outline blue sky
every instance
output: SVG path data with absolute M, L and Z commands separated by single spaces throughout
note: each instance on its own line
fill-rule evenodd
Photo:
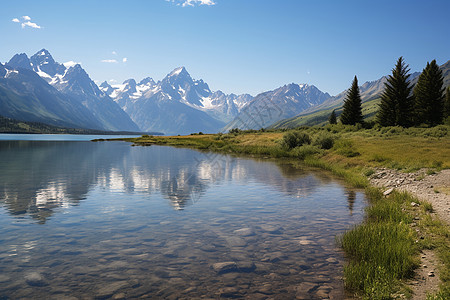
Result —
M 115 1 L 89 0 L 65 1 L 7 0 L 0 3 L 0 61 L 4 63 L 17 53 L 26 53 L 30 56 L 43 48 L 49 50 L 58 62 L 79 61 L 95 81 L 114 80 L 121 82 L 132 77 L 138 81 L 147 76 L 160 80 L 173 69 L 179 66 L 185 66 L 193 78 L 206 80 L 212 90 L 221 90 L 227 93 L 249 93 L 253 95 L 293 82 L 313 84 L 323 91 L 334 95 L 349 87 L 355 74 L 361 83 L 389 74 L 399 56 L 403 56 L 413 71 L 421 71 L 428 61 L 436 59 L 439 65 L 450 59 L 450 1 L 382 0 L 378 1 L 262 0 L 141 0 Z

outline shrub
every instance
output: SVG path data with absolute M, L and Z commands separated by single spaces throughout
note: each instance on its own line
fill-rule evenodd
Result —
M 321 152 L 321 151 L 318 147 L 311 145 L 302 145 L 304 146 L 297 147 L 294 149 L 291 152 L 293 156 L 303 160 L 304 159 L 307 157 Z
M 283 136 L 282 145 L 284 148 L 291 149 L 296 148 L 294 147 L 299 147 L 305 144 L 309 144 L 311 143 L 311 139 L 309 135 L 305 133 L 297 131 L 290 131 Z
M 229 129 L 229 133 L 237 134 L 241 133 L 241 130 L 238 128 L 234 128 L 230 130 Z
M 332 135 L 328 133 L 320 133 L 316 138 L 314 142 L 314 145 L 318 146 L 322 149 L 330 149 L 333 147 L 334 143 L 334 139 Z

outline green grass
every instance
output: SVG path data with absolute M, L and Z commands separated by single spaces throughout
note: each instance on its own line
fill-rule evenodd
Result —
M 411 196 L 405 193 L 394 192 L 387 201 L 378 189 L 372 188 L 366 188 L 366 194 L 372 203 L 366 210 L 366 221 L 362 224 L 345 233 L 338 241 L 351 260 L 344 268 L 345 287 L 367 299 L 390 299 L 392 294 L 400 288 L 402 279 L 410 278 L 418 264 L 417 254 L 420 246 L 415 243 L 417 238 L 415 233 L 409 225 L 412 220 L 411 215 L 406 212 L 404 208 L 411 200 Z

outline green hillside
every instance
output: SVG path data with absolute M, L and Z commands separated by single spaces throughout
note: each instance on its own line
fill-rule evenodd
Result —
M 26 122 L 0 116 L 0 133 L 18 133 L 22 134 L 26 133 L 30 134 L 83 134 L 100 135 L 123 134 L 141 135 L 143 132 L 121 132 L 105 131 L 85 129 L 73 128 L 67 128 L 54 126 L 38 122 Z M 159 135 L 162 133 L 147 133 L 154 135 Z
M 301 126 L 323 125 L 328 123 L 328 118 L 333 110 L 334 108 L 338 117 L 342 112 L 343 103 L 346 95 L 346 90 L 338 95 L 331 98 L 320 105 L 311 108 L 294 117 L 279 121 L 270 126 L 270 128 L 295 128 Z M 378 110 L 378 104 L 380 101 L 380 96 L 384 88 L 385 77 L 375 81 L 365 83 L 360 87 L 362 102 L 362 110 L 365 121 L 369 121 L 373 120 Z M 445 87 L 450 86 L 450 61 L 447 62 L 439 67 L 443 73 Z M 412 76 L 411 84 L 416 85 L 420 73 L 413 73 Z
M 302 126 L 324 125 L 328 123 L 328 119 L 330 115 L 333 110 L 333 108 L 318 111 L 303 115 L 297 116 L 293 118 L 283 120 L 276 123 L 270 127 L 275 129 L 282 128 L 294 128 Z M 365 121 L 369 121 L 373 120 L 378 109 L 378 104 L 380 101 L 380 97 L 372 100 L 362 103 L 362 111 Z M 337 117 L 342 113 L 342 106 L 339 107 L 335 109 Z

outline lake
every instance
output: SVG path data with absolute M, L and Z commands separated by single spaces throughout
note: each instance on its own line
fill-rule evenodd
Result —
M 32 298 L 37 299 L 123 299 L 127 298 L 182 299 L 203 298 L 298 299 L 343 299 L 344 295 L 342 276 L 344 257 L 336 243 L 336 237 L 362 220 L 366 203 L 363 191 L 353 189 L 326 173 L 304 168 L 296 168 L 288 161 L 237 157 L 170 147 L 131 147 L 129 143 L 76 141 L 67 136 L 64 141 L 42 140 L 35 134 L 35 140 L 0 140 L 0 281 L 0 299 Z

